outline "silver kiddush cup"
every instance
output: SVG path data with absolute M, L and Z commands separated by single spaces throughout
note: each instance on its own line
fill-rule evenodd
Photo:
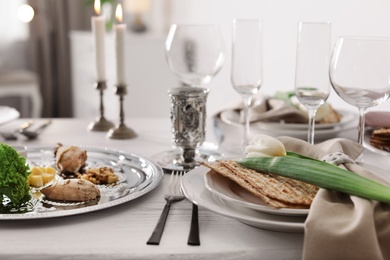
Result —
M 205 140 L 206 108 L 206 102 L 209 91 L 209 89 L 203 88 L 183 86 L 185 87 L 174 88 L 169 90 L 168 93 L 171 98 L 171 111 L 172 133 L 172 142 L 178 147 L 182 149 L 182 157 L 177 159 L 173 162 L 176 166 L 180 166 L 184 169 L 191 169 L 199 165 L 195 160 L 196 152 L 197 148 L 202 145 Z

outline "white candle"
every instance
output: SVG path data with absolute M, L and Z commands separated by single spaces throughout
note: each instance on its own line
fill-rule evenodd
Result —
M 116 9 L 116 18 L 119 24 L 115 24 L 114 28 L 115 36 L 115 45 L 116 59 L 117 85 L 126 85 L 125 68 L 125 51 L 126 29 L 126 24 L 122 24 L 123 12 L 121 3 L 120 5 L 119 3 Z
M 104 16 L 99 16 L 101 7 L 100 4 L 100 0 L 95 0 L 94 8 L 97 15 L 92 17 L 91 19 L 92 31 L 94 36 L 95 52 L 95 57 L 97 77 L 98 82 L 106 80 L 105 69 L 105 24 L 106 24 Z

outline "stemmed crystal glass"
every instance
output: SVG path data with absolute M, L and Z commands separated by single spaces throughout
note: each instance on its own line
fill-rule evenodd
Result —
M 390 93 L 390 38 L 358 37 L 339 37 L 334 47 L 330 65 L 330 80 L 335 91 L 343 100 L 352 105 L 357 107 L 359 111 L 358 140 L 359 144 L 363 145 L 365 121 L 365 112 L 367 108 L 379 105 L 386 101 L 389 97 Z
M 219 72 L 223 65 L 225 58 L 225 49 L 221 31 L 217 25 L 179 25 L 173 24 L 170 29 L 166 41 L 165 47 L 167 62 L 169 67 L 178 78 L 182 82 L 183 86 L 171 89 L 168 92 L 171 99 L 172 140 L 177 149 L 162 156 L 157 160 L 163 168 L 171 170 L 187 170 L 199 165 L 195 159 L 197 155 L 201 156 L 203 160 L 207 160 L 215 154 L 200 154 L 198 148 L 203 144 L 205 137 L 206 101 L 209 90 L 203 87 Z
M 308 113 L 308 142 L 314 145 L 314 138 L 316 115 L 317 109 L 326 102 L 330 92 L 329 65 L 331 54 L 331 23 L 314 23 L 300 22 L 298 28 L 298 35 L 296 59 L 295 86 L 295 92 L 298 99 L 306 108 Z
M 248 140 L 250 128 L 250 120 L 249 115 L 251 102 L 253 97 L 259 90 L 263 81 L 262 72 L 263 66 L 262 61 L 263 57 L 262 50 L 262 34 L 261 21 L 258 19 L 233 19 L 232 55 L 231 80 L 234 89 L 243 97 L 244 105 L 244 126 L 243 137 L 241 145 L 241 151 L 248 144 Z
M 168 34 L 165 47 L 167 60 L 169 67 L 172 71 L 179 79 L 183 84 L 194 87 L 199 87 L 210 82 L 211 80 L 221 69 L 225 59 L 224 45 L 220 28 L 216 25 L 177 25 L 175 24 L 171 26 Z

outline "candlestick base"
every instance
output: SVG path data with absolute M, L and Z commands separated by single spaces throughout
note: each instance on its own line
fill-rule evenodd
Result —
M 114 127 L 114 124 L 106 119 L 104 116 L 104 114 L 103 93 L 106 88 L 106 82 L 104 81 L 99 81 L 95 83 L 95 88 L 99 91 L 100 101 L 99 109 L 100 111 L 100 116 L 94 121 L 89 124 L 88 129 L 88 130 L 93 131 L 107 131 L 111 128 Z
M 116 93 L 119 97 L 120 105 L 120 122 L 117 127 L 113 128 L 111 128 L 107 134 L 107 137 L 113 139 L 129 139 L 134 138 L 137 136 L 135 132 L 131 129 L 126 126 L 124 122 L 125 117 L 124 112 L 123 103 L 124 97 L 127 93 L 127 90 L 126 85 L 117 85 L 116 88 Z
M 114 124 L 103 117 L 101 117 L 96 120 L 96 121 L 91 122 L 88 127 L 89 130 L 92 131 L 107 131 L 115 126 L 114 125 Z
M 107 134 L 107 137 L 111 139 L 131 139 L 136 137 L 137 135 L 133 130 L 129 128 L 124 125 L 120 125 L 114 128 L 111 128 Z

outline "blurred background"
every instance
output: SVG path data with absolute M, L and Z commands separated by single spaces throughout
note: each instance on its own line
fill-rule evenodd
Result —
M 114 93 L 115 75 L 115 61 L 112 25 L 114 21 L 114 11 L 118 2 L 124 5 L 124 20 L 128 29 L 126 43 L 126 73 L 128 84 L 128 93 L 125 99 L 126 117 L 169 117 L 170 102 L 166 90 L 181 85 L 168 67 L 165 60 L 164 43 L 170 25 L 174 23 L 197 24 L 217 23 L 222 28 L 226 49 L 226 61 L 221 71 L 207 86 L 210 90 L 207 106 L 207 111 L 210 116 L 227 106 L 240 102 L 241 98 L 232 88 L 230 81 L 232 22 L 233 18 L 261 18 L 263 22 L 264 60 L 264 82 L 260 90 L 260 95 L 272 95 L 277 91 L 288 91 L 294 89 L 295 57 L 297 26 L 299 21 L 332 23 L 333 43 L 340 36 L 350 35 L 373 36 L 390 36 L 390 15 L 390 0 L 329 0 L 325 1 L 301 0 L 128 0 L 120 1 L 108 0 L 102 2 L 102 11 L 107 20 L 106 49 L 106 70 L 108 87 L 105 92 L 104 101 L 106 108 L 106 117 L 114 120 L 118 118 L 119 105 L 118 98 Z M 98 115 L 99 103 L 98 92 L 93 88 L 96 81 L 93 40 L 91 32 L 91 18 L 94 14 L 92 0 L 0 0 L 0 104 L 16 107 L 24 117 L 78 117 L 93 118 Z M 329 100 L 336 107 L 354 110 L 333 93 Z M 33 109 L 36 102 L 41 104 L 37 109 Z M 381 110 L 383 106 L 375 108 Z M 20 91 L 16 91 L 19 85 Z

